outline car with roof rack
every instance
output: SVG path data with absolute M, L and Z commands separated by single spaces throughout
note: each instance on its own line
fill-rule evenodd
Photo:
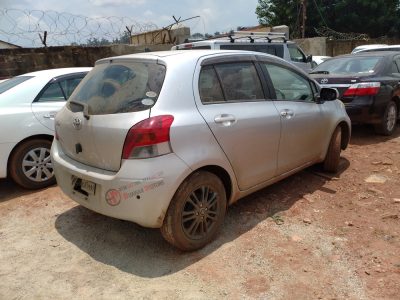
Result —
M 307 72 L 309 72 L 315 67 L 312 63 L 312 55 L 307 56 L 304 52 L 295 42 L 287 40 L 285 33 L 271 32 L 245 32 L 235 31 L 234 33 L 220 38 L 181 44 L 173 46 L 170 50 L 198 50 L 202 49 L 217 50 L 243 50 L 261 52 L 277 56 L 293 64 Z

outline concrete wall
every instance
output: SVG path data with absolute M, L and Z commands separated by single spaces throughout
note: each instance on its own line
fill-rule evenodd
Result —
M 315 37 L 317 38 L 298 39 L 294 40 L 307 54 L 318 55 L 338 56 L 339 55 L 351 53 L 354 48 L 358 46 L 370 44 L 377 44 L 400 45 L 400 39 L 372 39 L 367 41 L 353 40 L 329 40 L 324 37 Z
M 70 46 L 60 47 L 38 48 L 0 49 L 0 79 L 23 74 L 29 72 L 46 69 L 68 67 L 93 66 L 98 59 L 113 56 L 151 51 L 156 51 L 169 50 L 172 46 L 170 43 L 163 45 L 153 45 L 136 47 L 131 45 L 115 45 L 100 47 L 82 47 Z
M 324 37 L 314 37 L 316 38 L 298 39 L 294 40 L 303 50 L 307 55 L 312 54 L 310 55 L 325 56 L 326 54 L 326 38 Z
M 11 49 L 20 48 L 19 46 L 6 42 L 0 40 L 0 49 Z
M 153 44 L 151 45 L 168 44 L 179 44 L 184 43 L 184 41 L 190 37 L 190 28 L 181 26 L 183 27 L 179 27 L 172 29 L 165 29 L 152 31 L 131 36 L 131 44 L 137 46 L 144 45 L 148 45 Z
M 350 53 L 355 47 L 363 45 L 374 44 L 378 44 L 399 45 L 400 43 L 400 39 L 372 39 L 367 41 L 349 40 L 333 40 L 335 41 L 328 40 L 326 44 L 327 54 L 327 55 L 331 56 L 335 56 Z

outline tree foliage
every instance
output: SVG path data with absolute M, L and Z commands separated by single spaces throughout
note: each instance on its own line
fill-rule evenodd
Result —
M 360 33 L 365 33 L 374 38 L 382 36 L 400 36 L 400 0 L 307 0 L 306 36 L 316 36 L 314 28 L 318 28 L 326 26 L 336 31 L 347 33 L 351 32 Z M 256 11 L 260 24 L 275 26 L 278 25 L 288 25 L 292 35 L 299 36 L 301 23 L 301 9 L 300 0 L 258 0 Z

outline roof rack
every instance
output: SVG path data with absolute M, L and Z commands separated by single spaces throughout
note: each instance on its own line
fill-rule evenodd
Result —
M 242 39 L 249 39 L 250 43 L 254 43 L 255 40 L 265 39 L 270 43 L 272 40 L 281 39 L 286 43 L 287 41 L 286 35 L 285 33 L 277 32 L 252 32 L 234 31 L 234 33 L 233 34 L 229 34 L 228 37 L 229 38 L 231 43 L 235 43 L 235 40 Z

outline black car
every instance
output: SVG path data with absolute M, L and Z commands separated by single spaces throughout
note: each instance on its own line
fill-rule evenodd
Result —
M 400 52 L 365 52 L 354 54 L 340 56 L 327 60 L 315 68 L 310 74 L 322 87 L 326 87 L 337 88 L 341 99 L 345 106 L 352 123 L 366 123 L 373 124 L 377 132 L 384 135 L 390 135 L 395 131 L 400 109 Z

